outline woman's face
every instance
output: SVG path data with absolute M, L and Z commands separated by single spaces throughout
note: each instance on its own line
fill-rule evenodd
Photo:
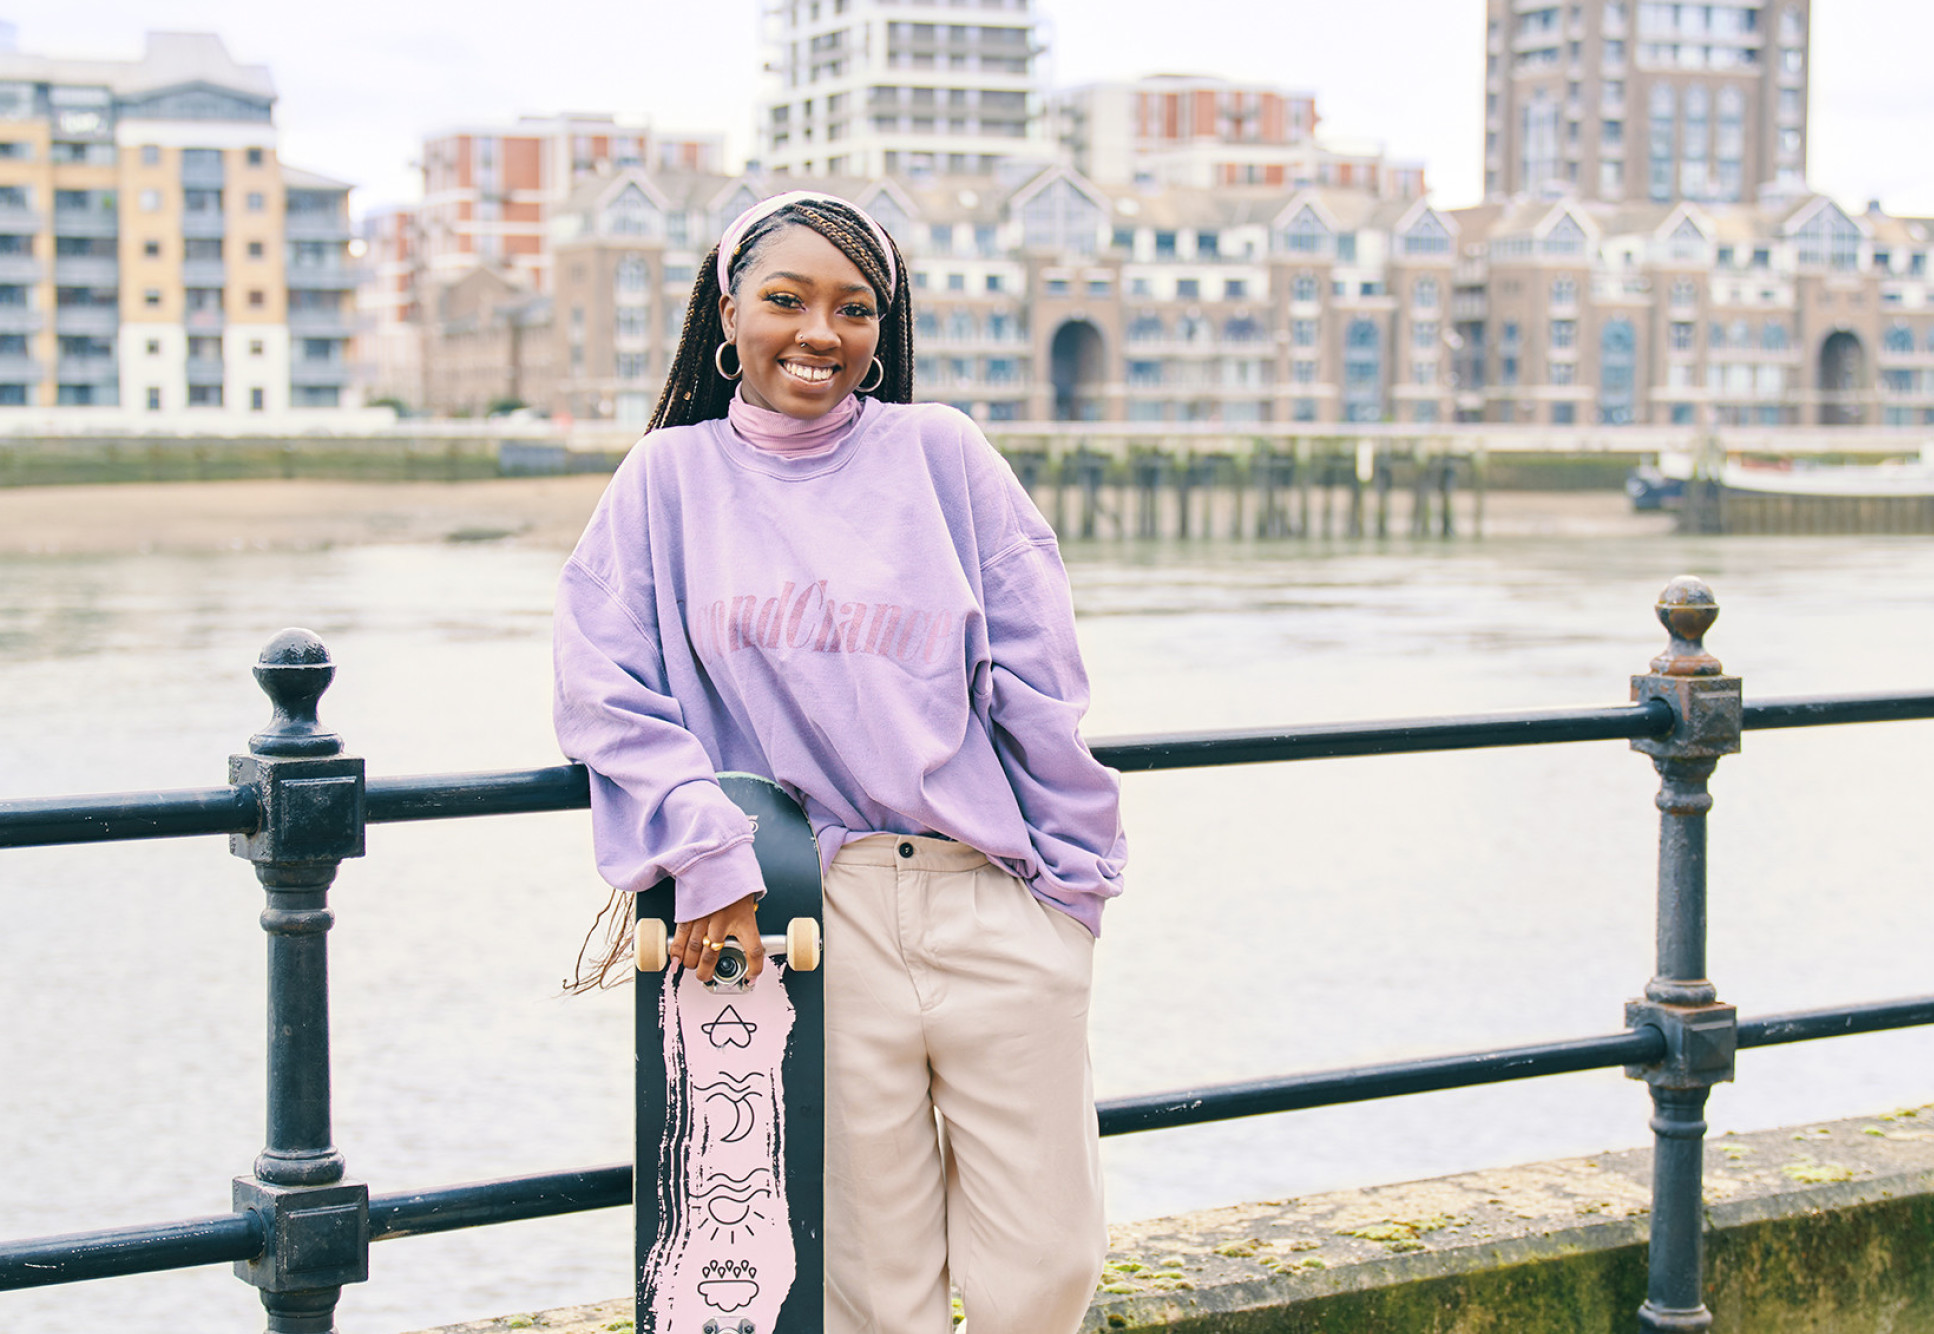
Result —
M 818 418 L 849 395 L 868 375 L 879 341 L 881 314 L 874 290 L 851 261 L 829 241 L 808 227 L 791 225 L 765 244 L 740 279 L 739 296 L 721 295 L 720 312 L 725 337 L 736 346 L 743 370 L 742 393 L 749 403 L 801 419 Z

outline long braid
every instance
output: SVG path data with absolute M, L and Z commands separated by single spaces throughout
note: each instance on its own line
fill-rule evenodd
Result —
M 884 371 L 880 384 L 866 395 L 886 402 L 911 403 L 914 382 L 913 317 L 909 275 L 903 254 L 889 235 L 887 242 L 898 283 L 888 283 L 888 256 L 856 210 L 832 200 L 792 203 L 756 223 L 746 234 L 728 263 L 728 276 L 736 297 L 739 280 L 768 242 L 789 226 L 806 226 L 827 239 L 849 259 L 878 294 L 894 293 L 881 312 L 878 355 Z M 718 253 L 716 245 L 699 266 L 680 339 L 648 430 L 724 417 L 737 384 L 719 377 L 713 357 L 725 334 L 719 310 Z

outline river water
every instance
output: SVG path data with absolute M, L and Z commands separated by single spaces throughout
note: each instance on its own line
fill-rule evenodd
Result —
M 1620 742 L 1135 776 L 1124 780 L 1132 886 L 1106 920 L 1092 1029 L 1100 1096 L 1611 1031 L 1651 970 L 1656 776 Z M 1934 677 L 1934 543 L 1911 539 L 1520 539 L 1374 548 L 1111 546 L 1068 550 L 1095 697 L 1089 736 L 1616 702 L 1663 641 L 1649 605 L 1668 576 L 1694 570 L 1712 581 L 1726 607 L 1709 644 L 1755 695 L 1926 687 Z M 320 632 L 341 666 L 323 713 L 378 775 L 550 764 L 548 618 L 558 551 L 468 545 L 368 547 L 297 553 L 0 559 L 0 795 L 211 785 L 268 712 L 247 671 L 260 644 L 289 623 Z M 0 1236 L 17 1237 L 218 1213 L 262 1143 L 263 948 L 254 878 L 218 839 L 0 853 Z M 628 994 L 563 1000 L 556 989 L 599 902 L 583 816 L 561 814 L 370 830 L 368 857 L 342 868 L 332 946 L 337 1139 L 355 1176 L 383 1191 L 628 1159 Z M 1921 841 L 1934 728 L 1918 723 L 1754 735 L 1713 781 L 1711 969 L 1723 995 L 1749 1014 L 1934 991 L 1934 908 Z M 1122 1219 L 1638 1144 L 1647 1139 L 1644 1087 L 1604 1072 L 1113 1140 L 1105 1147 L 1111 1215 Z M 375 1334 L 618 1295 L 627 1287 L 627 1214 L 614 1212 L 379 1245 L 371 1282 L 345 1294 L 343 1334 Z M 1934 1033 L 1878 1035 L 1747 1054 L 1710 1106 L 1715 1133 L 1875 1112 L 1934 1099 Z M 0 1295 L 0 1331 L 254 1331 L 262 1326 L 254 1294 L 224 1272 L 195 1272 Z

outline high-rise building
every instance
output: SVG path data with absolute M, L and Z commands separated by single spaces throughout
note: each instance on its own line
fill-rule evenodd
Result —
M 1052 101 L 1053 131 L 1070 164 L 1087 178 L 1104 185 L 1139 183 L 1204 188 L 1232 185 L 1289 186 L 1312 185 L 1362 189 L 1391 198 L 1414 198 L 1425 193 L 1422 164 L 1388 161 L 1380 147 L 1320 141 L 1314 94 L 1269 85 L 1239 84 L 1212 76 L 1154 75 L 1131 81 L 1102 83 L 1056 93 Z
M 980 0 L 973 8 L 931 0 L 767 0 L 763 18 L 767 86 L 757 111 L 755 158 L 762 169 L 776 176 L 992 175 L 1004 161 L 1046 161 L 1056 152 L 1047 134 L 1042 40 L 1032 0 Z
M 1729 0 L 1725 3 L 1663 3 L 1650 0 L 1487 0 L 1485 186 L 1487 198 L 1566 193 L 1615 202 L 1750 202 L 1769 184 L 1789 194 L 1801 189 L 1805 178 L 1810 0 Z
M 0 52 L 0 406 L 114 407 L 161 413 L 189 407 L 247 412 L 347 405 L 349 314 L 343 301 L 354 284 L 346 256 L 348 185 L 288 167 L 278 160 L 273 83 L 265 67 L 236 64 L 213 34 L 149 34 L 144 55 L 135 61 L 60 59 Z

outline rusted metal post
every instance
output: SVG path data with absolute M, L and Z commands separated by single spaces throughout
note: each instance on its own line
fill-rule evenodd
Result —
M 1655 608 L 1671 639 L 1648 674 L 1631 678 L 1634 702 L 1664 701 L 1675 714 L 1675 729 L 1666 737 L 1634 739 L 1632 748 L 1650 756 L 1663 782 L 1656 803 L 1661 813 L 1657 919 L 1657 970 L 1642 998 L 1626 1004 L 1628 1028 L 1654 1027 L 1666 1038 L 1666 1057 L 1656 1065 L 1627 1068 L 1627 1074 L 1650 1085 L 1655 1142 L 1647 1299 L 1639 1311 L 1639 1328 L 1647 1333 L 1708 1331 L 1713 1319 L 1703 1300 L 1703 1112 L 1712 1085 L 1733 1079 L 1738 1024 L 1734 1007 L 1717 1002 L 1715 985 L 1706 977 L 1708 782 L 1720 757 L 1739 752 L 1743 714 L 1740 678 L 1726 675 L 1702 642 L 1720 610 L 1710 587 L 1686 575 L 1669 582 Z
M 281 631 L 264 649 L 253 672 L 274 706 L 273 720 L 228 767 L 231 783 L 254 791 L 262 815 L 254 833 L 231 835 L 231 851 L 251 861 L 268 899 L 260 921 L 268 937 L 267 1142 L 250 1175 L 233 1183 L 233 1208 L 260 1216 L 267 1240 L 261 1256 L 235 1264 L 236 1275 L 261 1290 L 269 1334 L 330 1334 L 342 1285 L 367 1280 L 370 1235 L 367 1185 L 345 1179 L 345 1159 L 332 1143 L 326 934 L 334 921 L 326 896 L 341 860 L 363 855 L 366 806 L 363 760 L 344 755 L 341 739 L 318 723 L 317 706 L 335 671 L 322 642 L 305 629 Z

